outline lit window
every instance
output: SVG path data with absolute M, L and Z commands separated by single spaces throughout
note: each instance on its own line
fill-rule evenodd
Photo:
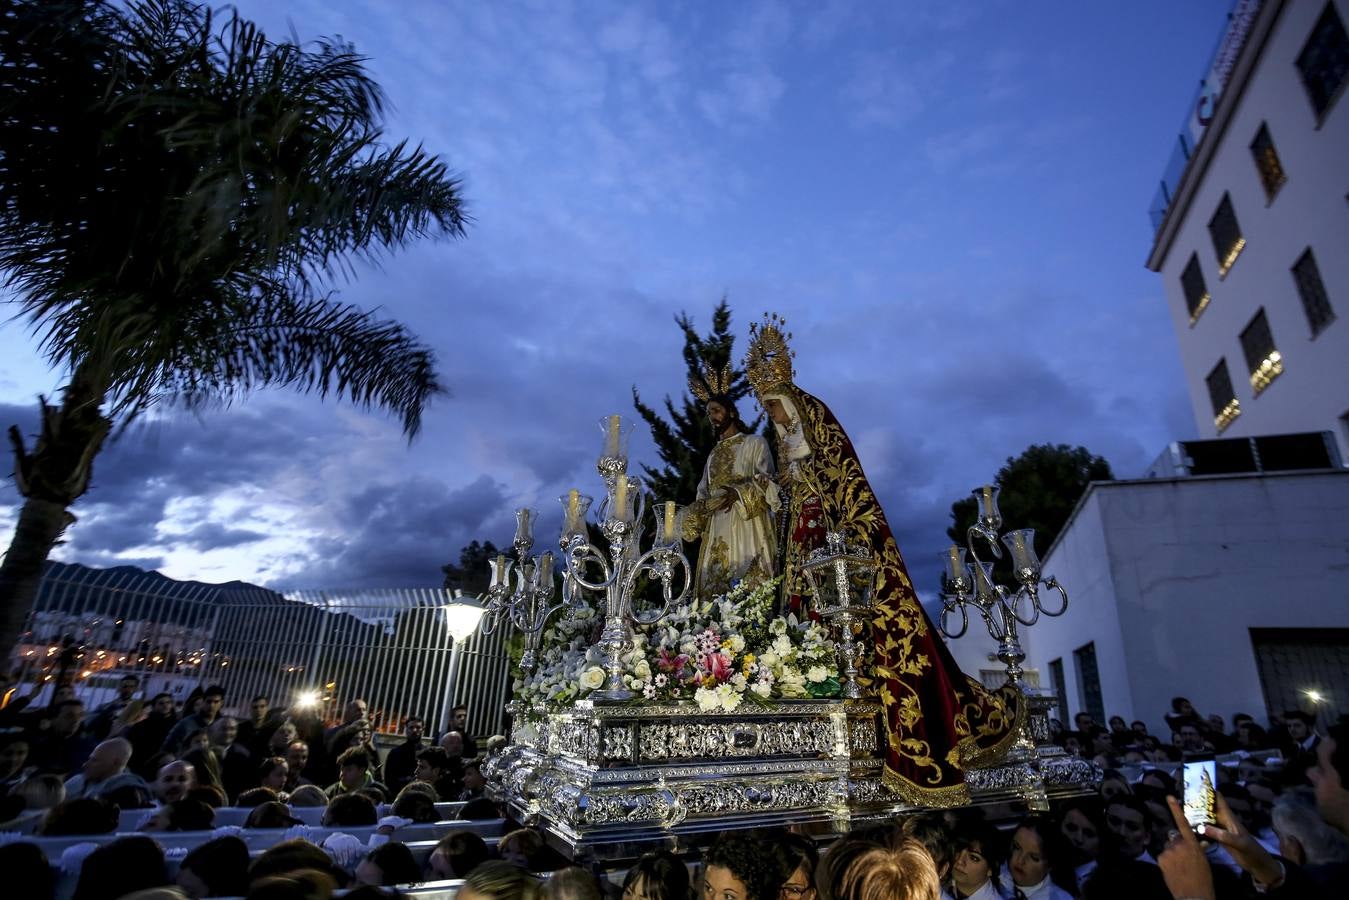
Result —
M 1219 266 L 1219 277 L 1225 276 L 1241 252 L 1245 244 L 1229 195 L 1225 193 L 1208 226 L 1213 242 Z
M 1318 119 L 1323 119 L 1324 115 L 1336 98 L 1349 73 L 1349 37 L 1332 1 L 1328 2 L 1307 40 L 1296 61 L 1306 92 Z
M 1252 388 L 1258 396 L 1283 370 L 1282 358 L 1275 347 L 1270 328 L 1264 309 L 1262 307 L 1241 334 L 1240 339 L 1248 369 Z
M 1197 254 L 1193 254 L 1181 276 L 1181 282 L 1190 318 L 1191 326 L 1195 323 L 1210 301 L 1210 295 L 1205 283 Z
M 1206 382 L 1214 415 L 1215 428 L 1220 433 L 1226 429 L 1234 419 L 1240 415 L 1240 405 L 1235 396 L 1231 379 L 1225 359 L 1221 359 L 1206 378 Z
M 1250 147 L 1267 199 L 1272 201 L 1287 178 L 1267 127 L 1263 122 Z
M 1312 249 L 1308 248 L 1291 268 L 1313 336 L 1317 335 L 1335 319 Z

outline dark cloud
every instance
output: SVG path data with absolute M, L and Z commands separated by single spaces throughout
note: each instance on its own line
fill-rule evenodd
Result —
M 205 522 L 186 532 L 174 534 L 165 534 L 162 539 L 165 543 L 175 546 L 185 546 L 199 551 L 240 546 L 264 540 L 268 537 L 261 531 L 239 528 L 232 528 L 217 523 Z

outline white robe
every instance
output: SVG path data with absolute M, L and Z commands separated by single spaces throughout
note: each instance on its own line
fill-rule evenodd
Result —
M 726 593 L 736 582 L 766 580 L 776 573 L 775 514 L 779 506 L 778 488 L 773 479 L 774 468 L 769 444 L 761 435 L 742 432 L 720 440 L 708 458 L 697 492 L 697 498 L 685 519 L 684 538 L 690 540 L 702 538 L 696 576 L 696 592 L 701 598 Z M 736 498 L 729 509 L 715 509 L 728 495 Z

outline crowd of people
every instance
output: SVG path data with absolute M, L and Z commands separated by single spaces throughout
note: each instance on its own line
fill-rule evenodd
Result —
M 1319 734 L 1314 717 L 1292 710 L 1262 727 L 1249 716 L 1234 716 L 1230 734 L 1219 717 L 1202 717 L 1185 698 L 1176 698 L 1167 717 L 1168 739 L 1150 735 L 1145 724 L 1114 717 L 1102 727 L 1084 713 L 1055 737 L 1064 749 L 1093 760 L 1106 771 L 1100 791 L 1017 821 L 991 820 L 979 806 L 914 814 L 839 836 L 761 830 L 725 832 L 703 850 L 651 853 L 614 870 L 607 860 L 569 860 L 551 849 L 539 831 L 513 824 L 484 792 L 481 761 L 462 706 L 453 710 L 451 727 L 432 744 L 419 717 L 405 720 L 403 740 L 380 757 L 364 702 L 353 699 L 333 725 L 304 708 L 274 710 L 267 697 L 253 697 L 244 721 L 223 715 L 225 692 L 213 685 L 189 698 L 180 711 L 168 694 L 138 700 L 139 680 L 127 675 L 115 699 L 91 711 L 67 690 L 39 710 L 11 700 L 0 712 L 0 871 L 24 886 L 23 897 L 55 898 L 61 861 L 49 860 L 33 837 L 112 835 L 79 859 L 73 900 L 160 900 L 228 896 L 325 900 L 341 887 L 353 898 L 386 897 L 417 883 L 461 878 L 460 900 L 528 898 L 702 900 L 1182 900 L 1259 897 L 1320 899 L 1349 896 L 1349 722 Z M 1192 830 L 1182 814 L 1176 762 L 1193 753 L 1229 754 L 1218 767 L 1216 825 Z M 459 819 L 493 821 L 502 837 L 490 840 L 471 827 L 450 831 L 421 862 L 398 836 L 400 827 L 442 821 L 448 801 Z M 171 864 L 155 832 L 210 832 L 224 806 L 249 810 L 241 827 L 224 827 Z M 319 843 L 283 830 L 300 824 L 297 810 L 319 806 L 327 832 Z M 267 850 L 251 853 L 242 832 L 251 829 L 283 829 Z M 124 811 L 143 810 L 136 834 L 126 834 Z M 485 754 L 500 750 L 504 737 L 486 739 Z M 335 830 L 343 828 L 370 833 L 366 842 Z

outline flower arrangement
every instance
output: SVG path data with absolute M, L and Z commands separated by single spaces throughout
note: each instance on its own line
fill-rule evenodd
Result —
M 773 700 L 836 697 L 841 691 L 832 638 L 822 624 L 794 616 L 770 617 L 779 578 L 756 584 L 742 583 L 723 596 L 693 601 L 654 624 L 635 628 L 634 646 L 622 657 L 624 684 L 646 701 L 694 701 L 702 711 L 736 710 L 744 701 L 763 705 Z M 544 633 L 537 671 L 513 684 L 517 700 L 563 704 L 581 699 L 605 683 L 602 652 L 595 646 L 602 623 L 600 615 L 589 606 L 574 608 Z

